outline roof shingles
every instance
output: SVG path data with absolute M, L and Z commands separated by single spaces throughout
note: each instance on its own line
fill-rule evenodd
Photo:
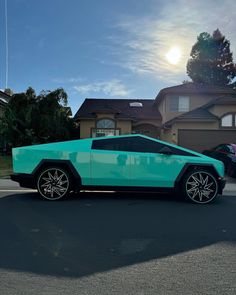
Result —
M 95 118 L 97 113 L 104 113 L 115 114 L 115 117 L 118 118 L 134 120 L 139 119 L 157 119 L 161 120 L 161 115 L 157 107 L 154 106 L 154 99 L 101 99 L 87 98 L 83 103 L 78 111 L 74 117 L 76 121 L 82 118 Z M 142 107 L 131 107 L 129 103 L 138 102 L 142 103 Z
M 200 107 L 198 108 L 183 114 L 168 121 L 163 124 L 163 126 L 168 127 L 170 126 L 177 121 L 181 121 L 198 120 L 205 121 L 214 120 L 218 120 L 219 118 L 206 109 L 202 107 Z

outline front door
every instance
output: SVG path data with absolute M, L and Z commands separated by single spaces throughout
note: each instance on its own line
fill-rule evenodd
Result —
M 131 182 L 130 182 L 132 186 L 167 187 L 174 187 L 174 182 L 182 167 L 183 163 L 180 156 L 176 154 L 168 155 L 163 154 L 158 152 L 166 145 L 157 141 L 138 136 L 139 137 L 134 138 L 130 144 L 130 147 L 132 151 L 130 154 Z

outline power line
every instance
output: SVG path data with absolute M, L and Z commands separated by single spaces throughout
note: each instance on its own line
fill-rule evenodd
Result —
M 5 62 L 6 69 L 5 84 L 5 88 L 9 87 L 8 86 L 8 65 L 9 67 L 8 62 L 8 17 L 7 4 L 7 0 L 5 0 L 5 36 L 6 48 L 5 46 L 6 54 L 6 64 Z

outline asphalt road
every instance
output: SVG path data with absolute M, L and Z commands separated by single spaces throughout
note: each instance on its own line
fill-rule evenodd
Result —
M 73 294 L 108 294 L 166 294 L 236 294 L 236 196 L 221 197 L 215 203 L 207 205 L 196 205 L 184 202 L 169 195 L 118 193 L 83 193 L 79 196 L 73 196 L 64 201 L 53 202 L 41 200 L 37 193 L 22 191 L 0 191 L 0 295 L 29 294 L 39 295 L 49 294 L 62 295 Z

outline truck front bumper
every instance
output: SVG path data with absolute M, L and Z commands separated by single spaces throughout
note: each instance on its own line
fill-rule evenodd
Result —
M 11 180 L 16 181 L 14 182 L 18 182 L 21 187 L 30 188 L 36 188 L 36 183 L 33 176 L 34 175 L 22 173 L 15 173 L 10 175 Z
M 226 184 L 226 179 L 221 177 L 218 179 L 219 190 L 218 188 L 218 193 L 221 194 L 223 193 L 223 190 Z

